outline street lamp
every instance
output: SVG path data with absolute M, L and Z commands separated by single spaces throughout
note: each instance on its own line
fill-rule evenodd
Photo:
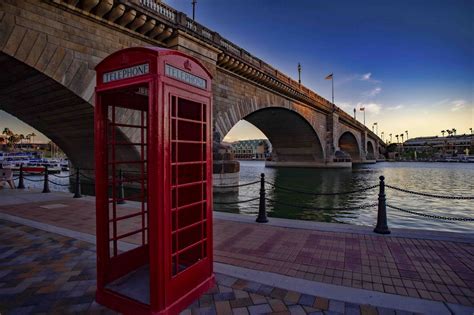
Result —
M 376 128 L 375 130 L 377 130 L 375 132 L 377 136 L 378 134 L 378 123 L 376 122 L 372 124 L 377 127 Z
M 302 64 L 298 63 L 298 68 L 297 66 L 298 72 L 298 82 L 300 86 L 301 84 L 301 65 Z
M 363 122 L 364 120 L 364 127 L 366 125 L 365 114 L 365 107 L 360 107 L 360 109 L 359 110 L 363 112 L 364 112 L 364 116 L 362 117 L 364 117 Z
M 384 140 L 384 132 L 381 132 L 381 138 L 383 142 Z
M 407 140 L 408 140 L 409 136 L 408 135 L 408 130 L 405 131 Z
M 193 22 L 195 19 L 195 7 L 197 3 L 197 0 L 192 0 L 192 8 L 193 6 L 192 16 Z

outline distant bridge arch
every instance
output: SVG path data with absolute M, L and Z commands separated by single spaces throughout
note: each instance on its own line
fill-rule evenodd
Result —
M 273 107 L 268 107 L 256 111 L 242 118 L 251 123 L 262 131 L 268 138 L 272 144 L 273 152 L 272 157 L 275 162 L 324 162 L 325 157 L 323 147 L 317 133 L 311 125 L 303 116 L 296 112 L 285 108 Z
M 353 162 L 355 161 L 356 162 L 361 160 L 361 152 L 359 143 L 356 137 L 352 132 L 348 131 L 345 131 L 339 138 L 338 145 L 341 151 L 342 151 L 350 155 Z
M 368 140 L 367 142 L 367 146 L 366 159 L 370 160 L 374 160 L 375 158 L 375 151 L 374 146 L 371 140 Z

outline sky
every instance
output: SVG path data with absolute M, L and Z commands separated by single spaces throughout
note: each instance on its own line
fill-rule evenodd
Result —
M 474 127 L 474 29 L 474 1 L 440 1 L 430 0 L 390 1 L 254 0 L 227 1 L 223 0 L 197 0 L 196 21 L 204 25 L 290 76 L 297 80 L 297 62 L 302 64 L 302 83 L 323 97 L 331 100 L 331 82 L 323 79 L 330 73 L 334 73 L 335 103 L 353 116 L 353 108 L 366 108 L 366 125 L 370 128 L 377 121 L 378 132 L 400 134 L 408 130 L 410 137 L 434 135 L 441 135 L 440 130 L 456 128 L 458 133 L 469 133 L 469 128 Z M 233 128 L 225 140 L 260 138 L 264 134 L 255 132 L 250 123 L 242 123 Z M 191 16 L 192 8 L 190 0 L 166 0 L 169 5 Z M 357 118 L 363 123 L 363 112 L 357 111 Z
M 458 134 L 467 133 L 474 125 L 474 1 L 446 0 L 357 1 L 289 0 L 197 0 L 196 21 L 213 30 L 296 80 L 298 61 L 302 66 L 302 84 L 324 97 L 331 100 L 331 82 L 323 79 L 330 73 L 334 73 L 335 103 L 353 116 L 353 108 L 366 107 L 366 124 L 370 129 L 376 121 L 379 132 L 401 134 L 408 130 L 410 138 L 418 136 L 441 135 L 441 130 L 456 128 Z M 261 138 L 266 137 L 249 123 L 238 123 L 227 136 L 226 140 Z M 6 125 L 28 133 L 33 128 L 22 125 L 9 115 L 0 111 L 0 129 Z M 190 16 L 192 11 L 191 0 L 165 0 L 164 2 Z M 357 110 L 357 119 L 363 123 L 363 113 Z

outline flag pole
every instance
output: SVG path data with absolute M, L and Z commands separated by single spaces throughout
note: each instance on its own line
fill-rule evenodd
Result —
M 332 102 L 334 105 L 334 78 L 333 74 L 331 78 L 332 84 Z

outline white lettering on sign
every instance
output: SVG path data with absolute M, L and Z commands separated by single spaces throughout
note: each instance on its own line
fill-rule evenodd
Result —
M 149 64 L 143 64 L 131 67 L 110 72 L 106 73 L 103 74 L 103 83 L 107 83 L 110 82 L 134 77 L 143 75 L 149 73 Z
M 184 82 L 202 89 L 206 89 L 207 85 L 207 83 L 205 79 L 199 77 L 187 72 L 182 70 L 166 64 L 165 67 L 165 75 Z

